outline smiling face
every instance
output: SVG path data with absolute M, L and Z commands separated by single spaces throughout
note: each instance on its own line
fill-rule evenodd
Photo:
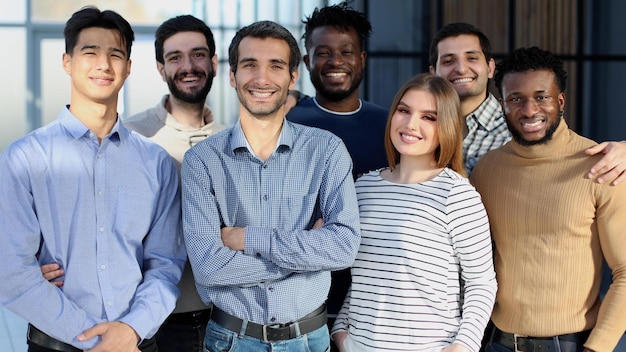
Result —
M 401 160 L 408 158 L 425 158 L 429 161 L 435 162 L 435 152 L 439 146 L 438 130 L 437 125 L 437 106 L 435 98 L 433 94 L 424 90 L 414 88 L 406 91 L 400 100 L 392 116 L 389 130 L 391 142 L 400 155 Z
M 313 30 L 309 39 L 310 47 L 304 61 L 309 72 L 311 81 L 320 97 L 330 101 L 340 101 L 350 97 L 356 99 L 358 98 L 358 88 L 362 80 L 366 54 L 361 49 L 359 36 L 353 28 L 346 30 L 332 26 L 322 26 Z
M 488 84 L 488 80 L 493 77 L 495 67 L 495 63 L 493 59 L 487 61 L 480 44 L 478 37 L 473 35 L 464 34 L 453 37 L 448 37 L 442 40 L 437 44 L 438 54 L 436 67 L 431 67 L 431 72 L 436 75 L 444 78 L 452 83 L 459 96 L 461 101 L 475 99 L 478 103 L 476 107 L 486 98 Z
M 171 95 L 175 98 L 190 104 L 204 103 L 211 88 L 217 65 L 217 56 L 210 57 L 210 52 L 204 35 L 199 32 L 179 32 L 166 39 L 163 44 L 163 55 L 164 63 L 157 62 L 157 67 L 163 79 L 168 85 Z
M 92 27 L 81 30 L 78 40 L 71 54 L 63 53 L 63 68 L 71 78 L 72 89 L 71 98 L 71 104 L 82 102 L 94 102 L 115 107 L 117 103 L 118 94 L 130 72 L 131 63 L 126 52 L 125 46 L 118 31 L 114 30 L 96 27 Z
M 236 73 L 230 72 L 230 85 L 235 88 L 241 105 L 240 112 L 241 116 L 248 115 L 258 118 L 268 118 L 273 117 L 284 118 L 284 106 L 289 90 L 294 88 L 298 75 L 297 70 L 290 74 L 289 70 L 290 48 L 286 41 L 274 38 L 264 38 L 244 37 L 239 44 L 237 68 Z
M 559 90 L 554 73 L 549 70 L 541 69 L 522 72 L 507 73 L 502 80 L 502 105 L 506 118 L 507 124 L 515 141 L 523 145 L 532 145 L 545 143 L 549 141 L 560 122 L 561 118 L 560 111 L 564 109 L 565 95 Z

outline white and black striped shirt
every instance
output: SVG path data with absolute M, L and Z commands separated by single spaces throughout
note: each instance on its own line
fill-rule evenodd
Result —
M 479 195 L 464 177 L 447 168 L 433 179 L 419 184 L 395 184 L 382 179 L 379 171 L 370 172 L 359 179 L 356 184 L 362 230 L 362 240 L 357 257 L 352 269 L 352 285 L 332 331 L 348 330 L 352 339 L 364 351 L 416 351 L 444 347 L 456 341 L 473 351 L 478 351 L 485 327 L 489 319 L 495 299 L 496 286 L 488 219 Z

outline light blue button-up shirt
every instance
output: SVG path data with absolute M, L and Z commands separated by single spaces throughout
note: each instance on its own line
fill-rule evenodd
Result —
M 55 122 L 32 132 L 10 145 L 0 156 L 0 280 L 0 303 L 51 336 L 82 349 L 92 348 L 98 341 L 97 337 L 81 344 L 75 337 L 100 322 L 121 321 L 128 324 L 143 338 L 152 336 L 174 307 L 178 292 L 177 286 L 186 257 L 181 232 L 178 173 L 168 154 L 161 148 L 127 129 L 118 121 L 110 134 L 99 143 L 97 137 L 65 107 Z M 58 263 L 65 271 L 63 287 L 57 288 L 43 278 L 39 264 Z
M 329 132 L 284 121 L 276 151 L 264 162 L 250 152 L 240 124 L 202 141 L 186 153 L 182 166 L 183 224 L 186 246 L 200 296 L 207 302 L 212 301 L 219 308 L 240 318 L 263 324 L 283 323 L 296 320 L 311 312 L 326 301 L 330 285 L 330 271 L 346 268 L 354 262 L 360 240 L 359 217 L 349 155 L 342 141 Z M 246 227 L 244 251 L 235 251 L 223 246 L 220 229 L 226 226 Z M 316 218 L 324 218 L 324 227 L 311 230 Z

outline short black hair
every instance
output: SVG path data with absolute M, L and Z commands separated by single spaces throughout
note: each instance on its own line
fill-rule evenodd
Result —
M 130 24 L 122 16 L 115 12 L 110 10 L 101 11 L 97 8 L 92 6 L 87 6 L 74 13 L 66 23 L 64 31 L 65 43 L 65 52 L 70 55 L 77 43 L 81 31 L 87 28 L 91 28 L 95 27 L 116 30 L 120 33 L 121 39 L 126 48 L 127 56 L 128 61 L 130 58 L 132 42 L 134 41 L 134 33 Z
M 238 61 L 239 61 L 239 53 L 238 51 L 241 40 L 246 37 L 261 38 L 259 39 L 271 38 L 283 40 L 289 45 L 290 50 L 289 71 L 292 76 L 297 69 L 300 62 L 301 56 L 297 41 L 289 31 L 284 27 L 272 21 L 259 21 L 244 27 L 237 31 L 230 44 L 228 52 L 229 54 L 229 64 L 233 73 L 236 73 Z
M 302 21 L 305 26 L 305 31 L 302 37 L 305 43 L 305 47 L 307 51 L 311 48 L 310 37 L 315 28 L 326 26 L 332 26 L 348 30 L 353 27 L 359 37 L 361 51 L 365 46 L 365 42 L 372 32 L 372 28 L 371 24 L 364 14 L 349 7 L 346 2 L 321 8 L 316 8 L 311 15 Z
M 450 37 L 456 37 L 462 35 L 471 35 L 476 36 L 479 40 L 481 48 L 487 62 L 489 62 L 493 55 L 490 42 L 486 35 L 476 27 L 467 23 L 458 22 L 456 23 L 450 23 L 441 28 L 432 39 L 429 50 L 429 66 L 436 67 L 439 53 L 438 50 L 438 43 L 443 40 Z
M 181 15 L 169 19 L 162 23 L 157 29 L 155 33 L 155 54 L 157 62 L 164 63 L 164 57 L 163 46 L 165 41 L 170 37 L 180 32 L 198 32 L 204 35 L 209 49 L 210 58 L 214 56 L 216 51 L 214 36 L 211 30 L 202 20 L 190 15 Z
M 537 70 L 548 70 L 554 73 L 560 92 L 565 92 L 567 81 L 567 72 L 565 71 L 563 61 L 549 51 L 535 47 L 519 48 L 513 51 L 496 65 L 496 71 L 494 77 L 495 84 L 498 89 L 502 97 L 502 83 L 504 76 L 510 73 L 519 73 Z

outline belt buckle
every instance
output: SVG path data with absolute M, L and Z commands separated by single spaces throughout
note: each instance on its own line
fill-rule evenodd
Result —
M 525 338 L 529 336 L 527 335 L 517 334 L 513 334 L 514 340 L 514 351 L 517 352 L 525 352 L 518 349 L 518 338 Z
M 263 339 L 264 342 L 272 342 L 272 341 L 268 339 L 268 328 L 271 329 L 279 328 L 283 327 L 283 324 L 274 324 L 272 325 L 262 325 L 262 329 Z

